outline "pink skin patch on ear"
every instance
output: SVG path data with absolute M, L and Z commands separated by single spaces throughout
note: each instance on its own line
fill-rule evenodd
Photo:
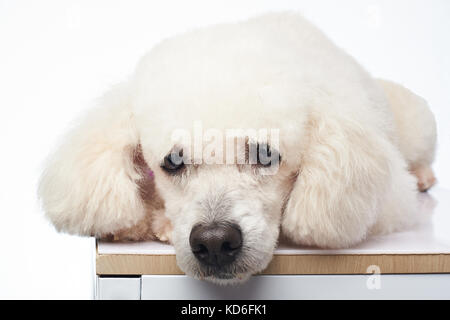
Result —
M 153 179 L 154 177 L 154 173 L 149 167 L 146 171 L 147 175 L 150 179 Z

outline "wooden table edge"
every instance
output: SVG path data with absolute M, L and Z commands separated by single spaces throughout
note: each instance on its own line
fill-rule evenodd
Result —
M 269 265 L 261 274 L 272 275 L 305 275 L 370 274 L 377 270 L 382 274 L 415 274 L 438 273 L 450 273 L 450 253 L 425 253 L 411 254 L 340 254 L 336 255 L 326 254 L 299 254 L 275 255 Z M 180 275 L 185 274 L 177 267 L 176 258 L 174 254 L 99 254 L 97 246 L 96 251 L 96 275 Z

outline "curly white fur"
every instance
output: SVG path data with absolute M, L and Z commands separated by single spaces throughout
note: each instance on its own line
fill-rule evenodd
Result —
M 133 148 L 138 144 L 139 138 L 130 109 L 128 92 L 126 85 L 118 85 L 99 100 L 99 106 L 91 110 L 81 118 L 64 140 L 55 154 L 50 157 L 47 167 L 42 176 L 39 191 L 46 214 L 58 229 L 77 234 L 100 236 L 135 224 L 144 217 L 145 213 L 143 202 L 139 196 L 136 182 L 139 178 L 133 166 L 132 159 Z

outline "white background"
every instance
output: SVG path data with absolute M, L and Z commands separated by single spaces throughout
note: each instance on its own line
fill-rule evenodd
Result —
M 0 298 L 92 298 L 92 240 L 59 234 L 43 218 L 36 196 L 37 181 L 44 159 L 72 119 L 108 87 L 131 73 L 138 59 L 160 39 L 191 28 L 226 21 L 232 21 L 268 11 L 291 9 L 300 11 L 322 29 L 337 43 L 358 59 L 373 75 L 394 80 L 405 85 L 428 100 L 438 121 L 439 148 L 434 168 L 442 186 L 450 188 L 450 108 L 450 0 L 391 0 L 225 1 L 41 1 L 0 0 L 0 147 Z

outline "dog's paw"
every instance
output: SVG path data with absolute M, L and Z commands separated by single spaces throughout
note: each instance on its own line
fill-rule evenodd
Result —
M 102 240 L 118 242 L 129 241 L 146 241 L 155 239 L 152 228 L 152 218 L 150 214 L 148 214 L 141 220 L 133 226 L 126 228 L 121 229 L 109 234 L 103 235 L 100 237 Z
M 431 188 L 436 182 L 437 181 L 432 170 L 429 166 L 422 166 L 412 170 L 412 172 L 417 178 L 417 184 L 419 191 L 424 192 L 425 192 Z
M 172 243 L 172 229 L 173 231 L 172 225 L 169 219 L 162 213 L 154 216 L 153 221 L 152 227 L 154 235 L 161 241 L 165 242 Z

